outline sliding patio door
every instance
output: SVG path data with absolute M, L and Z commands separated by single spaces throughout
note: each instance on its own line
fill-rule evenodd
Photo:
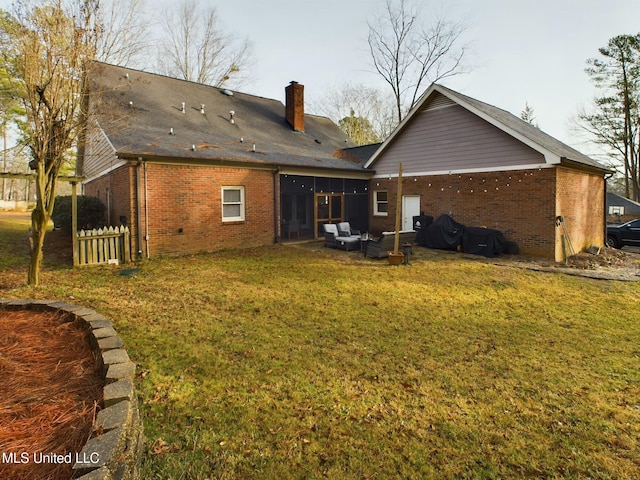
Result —
M 324 230 L 322 225 L 326 223 L 338 223 L 343 221 L 344 215 L 344 194 L 315 194 L 315 212 L 314 212 L 316 227 L 316 238 L 322 238 L 324 235 Z

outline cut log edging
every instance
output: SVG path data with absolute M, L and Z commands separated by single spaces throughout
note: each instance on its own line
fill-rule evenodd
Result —
M 91 437 L 80 452 L 71 452 L 75 461 L 73 466 L 74 478 L 80 480 L 138 480 L 140 476 L 140 467 L 143 450 L 143 431 L 134 381 L 135 367 L 123 346 L 123 342 L 108 319 L 93 310 L 64 302 L 52 300 L 10 300 L 0 299 L 0 310 L 27 310 L 64 313 L 72 320 L 79 320 L 90 332 L 91 347 L 98 352 L 105 384 L 103 391 L 103 405 L 95 420 Z

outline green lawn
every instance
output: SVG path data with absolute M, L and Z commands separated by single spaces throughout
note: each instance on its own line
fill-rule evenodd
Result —
M 143 262 L 136 276 L 117 276 L 120 267 L 45 268 L 40 288 L 23 287 L 27 266 L 15 262 L 3 264 L 0 298 L 55 298 L 93 308 L 112 320 L 139 368 L 138 387 L 147 443 L 143 479 L 219 479 L 564 478 L 633 479 L 640 473 L 640 284 L 595 280 L 494 265 L 449 255 L 414 261 L 411 267 L 393 267 L 352 254 L 332 255 L 320 247 L 315 250 L 284 245 Z

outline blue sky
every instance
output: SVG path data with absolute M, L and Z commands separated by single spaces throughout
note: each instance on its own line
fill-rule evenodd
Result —
M 467 26 L 464 40 L 473 47 L 466 61 L 474 67 L 471 73 L 442 81 L 446 86 L 519 115 L 527 101 L 533 109 L 540 128 L 589 155 L 595 151 L 572 132 L 570 121 L 582 104 L 588 104 L 596 92 L 584 71 L 586 58 L 597 56 L 598 48 L 605 45 L 609 38 L 619 34 L 634 34 L 640 32 L 640 2 L 624 0 L 451 0 L 420 3 L 424 10 L 441 12 L 450 20 L 463 21 Z M 383 0 L 202 0 L 215 7 L 225 28 L 239 37 L 247 37 L 253 41 L 256 60 L 253 82 L 243 87 L 242 91 L 284 101 L 284 88 L 292 79 L 304 84 L 307 103 L 321 100 L 328 89 L 346 82 L 363 83 L 388 88 L 372 70 L 366 40 L 368 32 L 367 20 L 372 19 L 376 10 L 385 4 Z M 176 0 L 146 1 L 158 12 Z M 7 8 L 11 0 L 0 0 L 0 7 Z

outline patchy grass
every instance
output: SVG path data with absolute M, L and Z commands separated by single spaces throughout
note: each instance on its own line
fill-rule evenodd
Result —
M 13 268 L 18 267 L 24 264 L 25 256 L 29 254 L 28 239 L 28 230 L 30 226 L 30 222 L 28 214 L 21 214 L 10 212 L 0 212 L 0 270 L 4 271 Z
M 39 289 L 18 286 L 0 287 L 0 296 L 15 298 L 55 298 L 94 308 L 113 320 L 132 357 L 139 363 L 138 385 L 147 441 L 143 478 L 151 479 L 323 478 L 340 479 L 433 478 L 638 478 L 640 438 L 640 289 L 639 283 L 607 282 L 475 262 L 449 255 L 427 261 L 414 261 L 412 267 L 390 267 L 383 262 L 282 246 L 276 246 L 157 260 L 141 263 L 139 275 L 117 276 L 118 268 L 46 269 Z

